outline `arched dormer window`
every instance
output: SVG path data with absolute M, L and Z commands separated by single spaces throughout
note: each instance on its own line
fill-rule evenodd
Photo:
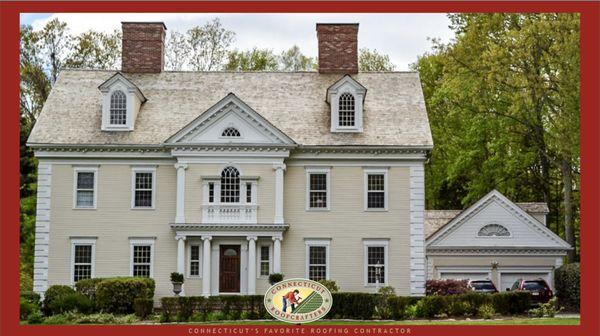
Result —
M 355 125 L 355 100 L 354 96 L 350 93 L 346 92 L 339 96 L 339 116 L 338 120 L 339 122 L 339 126 L 343 126 L 354 127 Z
M 124 92 L 120 90 L 116 90 L 111 94 L 110 101 L 110 112 L 109 121 L 110 125 L 126 125 L 127 121 L 127 100 L 126 96 Z
M 501 225 L 497 224 L 490 224 L 486 225 L 480 229 L 477 235 L 481 237 L 507 237 L 511 235 L 507 228 Z
M 224 129 L 221 136 L 224 137 L 240 137 L 241 135 L 237 128 L 231 127 L 226 127 L 228 128 Z
M 228 166 L 221 171 L 221 203 L 240 203 L 240 175 L 238 170 L 234 167 Z

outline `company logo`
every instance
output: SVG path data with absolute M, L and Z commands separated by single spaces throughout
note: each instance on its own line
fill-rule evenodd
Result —
M 315 321 L 324 317 L 330 311 L 332 304 L 332 296 L 330 292 L 326 287 L 319 283 L 308 279 L 295 278 L 284 280 L 270 287 L 266 293 L 264 299 L 264 304 L 268 312 L 274 317 L 279 320 L 290 323 L 305 323 Z

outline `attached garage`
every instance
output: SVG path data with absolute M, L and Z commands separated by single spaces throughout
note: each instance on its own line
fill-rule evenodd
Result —
M 552 271 L 550 270 L 543 272 L 537 271 L 539 272 L 509 271 L 505 271 L 499 270 L 501 286 L 501 291 L 506 291 L 508 287 L 510 289 L 515 282 L 520 279 L 530 280 L 542 278 L 553 288 L 552 277 Z
M 450 279 L 473 280 L 480 280 L 492 278 L 490 273 L 483 271 L 464 272 L 452 271 L 444 271 L 440 270 L 440 279 Z
M 542 278 L 553 288 L 554 270 L 562 265 L 564 257 L 571 246 L 545 226 L 545 215 L 548 211 L 546 203 L 514 203 L 499 192 L 494 190 L 463 211 L 445 210 L 425 211 L 424 220 L 426 243 L 427 279 L 468 279 L 472 280 L 487 279 L 491 280 L 499 291 L 505 291 L 519 279 L 531 280 Z

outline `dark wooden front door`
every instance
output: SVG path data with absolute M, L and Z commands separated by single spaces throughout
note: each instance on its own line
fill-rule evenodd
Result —
M 222 293 L 240 293 L 240 245 L 220 245 L 219 280 L 219 291 Z

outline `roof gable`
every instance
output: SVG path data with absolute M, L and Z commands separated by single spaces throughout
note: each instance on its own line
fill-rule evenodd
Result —
M 330 86 L 329 86 L 327 90 L 326 101 L 329 102 L 331 95 L 336 92 L 342 90 L 348 90 L 360 93 L 364 102 L 367 90 L 362 84 L 357 81 L 351 76 L 346 74 L 340 79 Z
M 115 85 L 118 83 L 120 83 L 126 87 L 131 92 L 137 95 L 137 96 L 142 103 L 146 101 L 147 99 L 141 91 L 137 85 L 130 80 L 125 77 L 122 73 L 116 72 L 115 74 L 98 86 L 98 88 L 101 92 L 106 93 Z
M 296 145 L 293 140 L 274 126 L 267 120 L 240 99 L 234 93 L 230 93 L 222 99 L 165 141 L 169 144 L 207 144 L 224 145 L 228 144 L 245 145 Z
M 493 190 L 474 204 L 462 212 L 428 238 L 426 244 L 427 248 L 484 247 L 522 247 L 555 248 L 570 249 L 569 245 L 559 237 L 516 204 L 497 191 Z M 478 236 L 478 233 L 485 225 L 495 224 L 503 226 L 510 232 L 510 236 L 495 236 L 485 237 Z

